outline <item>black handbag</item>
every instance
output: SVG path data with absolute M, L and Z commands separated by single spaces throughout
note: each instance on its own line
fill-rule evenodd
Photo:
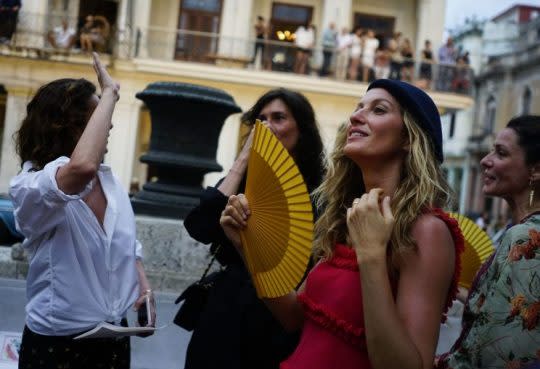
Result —
M 217 253 L 222 245 L 219 245 L 213 253 L 212 257 L 209 263 L 200 279 L 186 288 L 175 301 L 175 305 L 183 301 L 184 301 L 175 316 L 173 321 L 175 324 L 188 331 L 192 331 L 197 325 L 203 310 L 206 304 L 210 290 L 215 284 L 222 271 L 216 271 L 208 274 L 209 271 L 214 262 Z

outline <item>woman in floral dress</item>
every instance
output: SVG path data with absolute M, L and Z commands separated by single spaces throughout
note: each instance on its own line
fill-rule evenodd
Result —
M 483 190 L 486 195 L 501 197 L 506 200 L 510 208 L 514 225 L 507 229 L 492 257 L 484 264 L 474 280 L 464 311 L 462 333 L 450 351 L 440 357 L 437 368 L 441 369 L 498 368 L 540 368 L 540 185 L 540 116 L 521 116 L 511 120 L 497 136 L 493 149 L 481 161 L 484 179 Z

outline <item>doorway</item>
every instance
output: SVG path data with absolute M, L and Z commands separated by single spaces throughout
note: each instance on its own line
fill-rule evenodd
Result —
M 386 45 L 386 41 L 393 37 L 395 24 L 395 17 L 385 16 L 363 13 L 356 12 L 354 15 L 354 25 L 353 30 L 357 27 L 364 29 L 370 29 L 374 31 L 376 37 L 379 41 L 379 45 Z
M 218 37 L 222 10 L 222 0 L 182 0 L 181 5 L 178 23 L 178 31 L 175 52 L 175 59 L 200 62 L 209 62 L 208 55 L 216 53 L 219 41 Z

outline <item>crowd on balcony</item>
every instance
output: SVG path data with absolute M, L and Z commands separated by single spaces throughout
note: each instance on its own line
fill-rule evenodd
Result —
M 465 93 L 469 90 L 470 82 L 469 52 L 461 52 L 455 47 L 452 38 L 448 38 L 447 42 L 438 50 L 437 57 L 432 49 L 431 40 L 425 40 L 423 48 L 420 53 L 420 60 L 415 59 L 415 52 L 410 39 L 403 37 L 401 32 L 396 32 L 392 37 L 382 40 L 376 37 L 374 30 L 357 27 L 351 32 L 345 27 L 339 33 L 335 30 L 335 26 L 332 22 L 324 31 L 322 37 L 322 43 L 323 62 L 319 72 L 320 76 L 330 76 L 332 68 L 336 79 L 369 82 L 375 79 L 388 78 L 414 83 L 424 88 L 430 88 L 436 72 L 438 76 L 435 88 L 439 90 Z M 305 61 L 306 45 L 299 46 L 296 40 L 296 46 L 304 53 L 300 57 Z M 294 69 L 295 73 L 306 73 L 304 69 Z M 313 36 L 311 42 L 311 49 L 315 43 Z M 417 65 L 417 73 L 414 72 Z
M 317 31 L 313 24 L 307 23 L 300 26 L 286 38 L 291 43 L 270 41 L 270 27 L 262 16 L 258 16 L 254 28 L 255 37 L 253 50 L 244 65 L 250 64 L 256 68 L 313 75 L 317 74 L 321 77 L 329 77 L 341 80 L 368 82 L 381 78 L 387 78 L 409 82 L 423 88 L 431 88 L 441 91 L 461 93 L 468 93 L 471 85 L 471 71 L 468 53 L 457 49 L 451 38 L 435 52 L 432 48 L 430 40 L 425 40 L 422 50 L 416 54 L 412 41 L 398 32 L 388 37 L 381 36 L 372 29 L 356 26 L 352 31 L 345 27 L 338 31 L 334 23 L 330 23 L 321 33 L 321 39 L 317 40 Z M 73 20 L 63 19 L 47 32 L 45 47 L 68 52 L 76 51 L 85 52 L 97 51 L 107 53 L 112 52 L 111 22 L 104 15 L 90 14 L 80 18 L 77 26 Z M 15 31 L 21 1 L 9 0 L 0 0 L 0 43 L 14 44 L 11 39 Z M 204 35 L 199 37 L 206 38 L 215 36 Z
M 456 48 L 451 37 L 439 49 L 437 53 L 433 51 L 431 41 L 425 40 L 423 48 L 419 53 L 420 59 L 415 58 L 415 51 L 409 38 L 404 37 L 400 31 L 387 38 L 376 35 L 375 30 L 358 26 L 351 31 L 345 26 L 339 33 L 334 23 L 330 23 L 322 32 L 320 44 L 316 39 L 316 30 L 314 25 L 306 24 L 298 27 L 293 36 L 294 59 L 289 70 L 298 74 L 315 74 L 314 60 L 318 51 L 322 52 L 322 60 L 318 65 L 318 75 L 322 77 L 332 76 L 339 80 L 346 80 L 368 82 L 381 78 L 388 78 L 414 83 L 420 87 L 460 93 L 468 93 L 470 86 L 471 71 L 468 51 L 463 51 Z M 260 52 L 261 61 L 260 66 L 269 70 L 275 61 L 284 59 L 275 57 L 282 51 L 265 53 L 264 39 L 269 38 L 268 31 L 270 27 L 265 25 L 263 17 L 259 16 L 255 25 L 256 39 L 252 64 Z

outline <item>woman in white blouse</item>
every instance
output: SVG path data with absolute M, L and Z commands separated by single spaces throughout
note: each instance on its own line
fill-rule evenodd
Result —
M 349 78 L 354 81 L 358 80 L 357 79 L 358 70 L 361 64 L 361 61 L 363 49 L 364 31 L 358 27 L 354 30 L 354 34 L 352 36 L 350 50 Z
M 133 307 L 137 310 L 152 292 L 141 261 L 141 246 L 135 236 L 135 221 L 127 192 L 113 175 L 110 168 L 102 163 L 106 149 L 113 111 L 119 96 L 119 86 L 110 76 L 94 52 L 94 67 L 101 90 L 101 98 L 95 94 L 96 86 L 84 79 L 59 79 L 42 86 L 27 106 L 27 114 L 16 137 L 17 152 L 22 162 L 22 170 L 11 182 L 9 191 L 14 203 L 17 228 L 25 237 L 24 246 L 29 256 L 29 267 L 27 279 L 26 325 L 24 329 L 18 368 L 99 368 L 130 368 L 130 337 L 73 340 L 74 336 L 93 328 L 103 321 L 119 325 L 126 325 L 126 312 Z M 155 304 L 151 297 L 151 313 L 155 318 Z

